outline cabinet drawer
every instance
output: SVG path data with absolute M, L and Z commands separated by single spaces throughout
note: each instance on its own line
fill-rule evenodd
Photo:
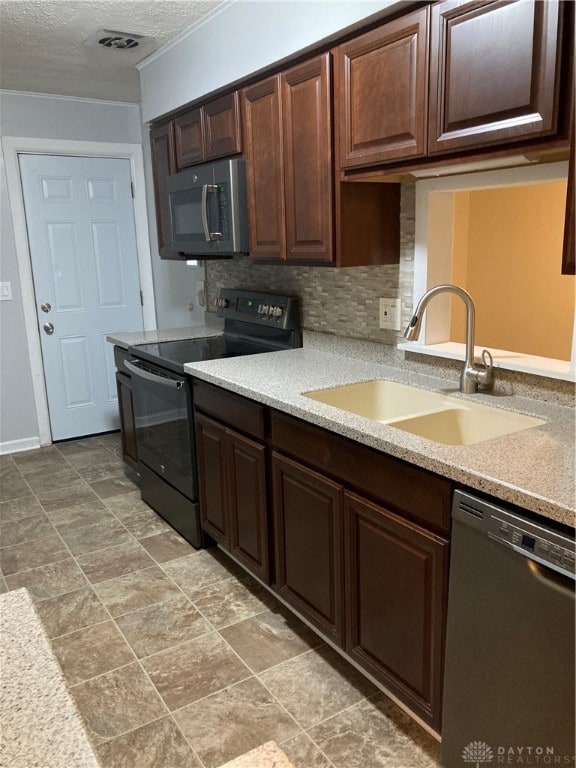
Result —
M 450 527 L 450 510 L 452 486 L 449 481 L 379 452 L 276 411 L 271 412 L 271 439 L 274 447 L 290 456 L 301 460 L 310 466 L 336 479 L 344 485 L 364 493 L 383 503 L 441 531 L 447 532 Z
M 248 435 L 264 440 L 265 434 L 264 406 L 260 404 L 212 385 L 193 379 L 193 397 L 195 408 Z

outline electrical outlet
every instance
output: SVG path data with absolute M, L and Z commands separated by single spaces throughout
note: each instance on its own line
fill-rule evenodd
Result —
M 379 311 L 380 329 L 397 330 L 401 330 L 401 308 L 400 299 L 384 298 L 379 298 Z

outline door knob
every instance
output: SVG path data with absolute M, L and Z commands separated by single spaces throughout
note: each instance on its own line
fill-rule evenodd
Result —
M 54 333 L 54 327 L 52 323 L 46 323 L 42 326 L 46 334 L 51 335 Z
M 52 307 L 50 303 L 46 302 L 41 305 L 41 310 L 46 313 L 50 312 L 50 311 Z

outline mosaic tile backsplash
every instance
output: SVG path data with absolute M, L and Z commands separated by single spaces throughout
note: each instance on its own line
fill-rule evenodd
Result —
M 399 265 L 344 268 L 281 266 L 255 264 L 246 259 L 227 261 L 206 262 L 206 286 L 209 311 L 214 311 L 214 301 L 221 287 L 235 287 L 282 293 L 292 293 L 300 297 L 303 327 L 307 330 L 381 342 L 395 346 L 402 333 L 379 329 L 379 297 L 402 298 L 402 325 L 407 324 L 411 316 L 413 280 L 415 214 L 415 189 L 413 184 L 403 184 L 401 194 L 401 249 Z

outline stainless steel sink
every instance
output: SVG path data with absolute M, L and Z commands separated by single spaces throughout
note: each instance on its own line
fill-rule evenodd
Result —
M 533 417 L 466 401 L 439 393 L 385 380 L 374 380 L 303 393 L 306 397 L 363 417 L 386 424 L 394 428 L 447 445 L 469 445 L 542 425 L 544 421 Z

